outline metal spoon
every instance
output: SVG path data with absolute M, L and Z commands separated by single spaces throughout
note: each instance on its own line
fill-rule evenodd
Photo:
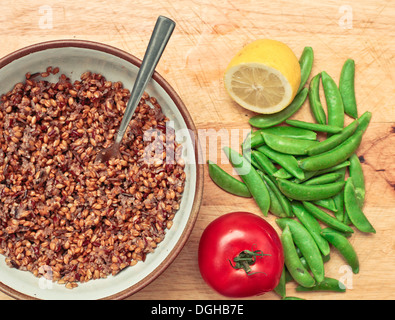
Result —
M 160 15 L 157 20 L 147 48 L 140 68 L 132 90 L 130 98 L 127 104 L 125 112 L 114 143 L 109 147 L 100 151 L 96 157 L 96 161 L 102 162 L 106 162 L 112 158 L 116 158 L 120 156 L 120 152 L 119 150 L 121 142 L 133 115 L 143 94 L 148 82 L 151 78 L 154 71 L 175 27 L 175 22 L 170 19 Z

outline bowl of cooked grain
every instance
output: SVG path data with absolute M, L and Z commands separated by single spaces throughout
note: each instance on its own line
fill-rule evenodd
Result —
M 187 241 L 196 220 L 202 197 L 203 183 L 203 168 L 198 163 L 198 146 L 195 126 L 182 100 L 164 78 L 155 72 L 142 97 L 122 142 L 121 157 L 104 163 L 94 161 L 98 152 L 112 144 L 128 100 L 141 61 L 132 55 L 119 49 L 100 43 L 78 40 L 59 40 L 36 44 L 19 50 L 0 59 L 0 290 L 17 299 L 123 299 L 137 292 L 155 279 L 171 264 Z

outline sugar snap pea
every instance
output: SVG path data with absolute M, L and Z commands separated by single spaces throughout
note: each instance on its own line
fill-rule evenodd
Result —
M 263 179 L 274 193 L 275 194 L 283 209 L 283 210 L 288 217 L 293 217 L 293 215 L 291 205 L 289 199 L 284 196 L 270 177 L 263 175 Z
M 307 292 L 324 291 L 341 292 L 345 292 L 346 288 L 344 284 L 338 280 L 333 278 L 325 277 L 323 281 L 319 283 L 312 287 L 308 288 L 304 287 L 300 285 L 296 287 L 296 291 L 301 292 Z
M 314 177 L 339 170 L 339 169 L 348 167 L 350 164 L 351 163 L 347 160 L 343 162 L 334 166 L 325 169 L 314 171 L 306 171 L 305 174 L 305 178 L 301 180 L 297 179 L 293 179 L 292 182 L 299 183 L 301 183 L 310 179 Z
M 308 47 L 306 46 L 303 51 L 299 61 L 301 72 L 301 78 L 300 85 L 297 92 L 298 93 L 300 92 L 307 81 L 311 72 L 313 64 L 314 57 L 314 53 L 312 47 Z
M 330 259 L 330 254 L 326 255 L 323 255 L 322 258 L 324 263 L 328 262 Z
M 295 127 L 302 128 L 310 130 L 315 130 L 313 131 L 332 133 L 338 133 L 342 131 L 342 128 L 332 125 L 327 124 L 313 123 L 304 121 L 296 120 L 285 120 L 286 123 Z
M 313 78 L 310 83 L 309 88 L 309 102 L 310 108 L 317 123 L 322 124 L 326 124 L 326 115 L 323 108 L 320 98 L 319 89 L 321 75 L 320 73 L 313 77 Z
M 273 175 L 275 177 L 279 178 L 288 179 L 293 177 L 290 173 L 283 168 L 280 168 L 280 169 L 276 171 Z
M 328 184 L 318 185 L 312 185 L 308 186 L 295 183 L 289 181 L 284 179 L 277 179 L 278 186 L 282 193 L 288 197 L 292 199 L 299 200 L 304 200 L 311 201 L 329 198 L 335 195 L 343 189 L 345 182 L 336 182 Z
M 341 174 L 339 173 L 334 172 L 330 173 L 324 174 L 314 178 L 314 177 L 305 182 L 302 183 L 305 185 L 314 185 L 325 184 L 337 181 L 341 176 Z
M 277 126 L 273 127 L 257 130 L 264 133 L 268 133 L 284 137 L 299 139 L 312 140 L 316 140 L 317 136 L 317 134 L 313 131 L 305 129 L 295 127 L 287 126 Z
M 329 233 L 331 232 L 339 234 L 347 238 L 351 237 L 352 235 L 353 234 L 348 232 L 344 232 L 328 227 L 322 229 L 322 232 Z
M 359 230 L 363 232 L 372 233 L 377 233 L 373 227 L 364 214 L 360 208 L 357 199 L 356 193 L 354 188 L 353 179 L 352 177 L 349 177 L 346 182 L 345 186 L 344 195 L 345 207 L 349 218 L 354 226 Z
M 308 266 L 307 262 L 303 256 L 301 255 L 300 254 L 300 259 L 302 263 L 305 267 L 306 269 L 310 270 L 309 266 Z M 330 260 L 330 254 L 326 255 L 322 255 L 322 258 L 324 263 Z
M 352 223 L 350 219 L 346 210 L 344 212 L 343 220 L 342 222 L 347 225 L 352 225 Z
M 285 126 L 275 126 L 277 127 L 272 127 L 264 129 L 257 130 L 253 132 L 248 136 L 243 144 L 248 145 L 248 142 L 251 146 L 251 148 L 255 148 L 265 144 L 265 142 L 263 138 L 262 133 L 269 133 L 284 137 L 299 139 L 312 140 L 316 140 L 317 134 L 313 131 L 300 128 Z
M 273 175 L 277 170 L 277 168 L 275 166 L 266 155 L 258 151 L 254 150 L 252 152 L 252 157 L 258 165 L 261 170 L 269 175 Z
M 337 220 L 342 221 L 343 221 L 344 215 L 344 192 L 340 192 L 340 193 L 334 196 L 333 199 L 334 202 L 336 207 L 336 212 L 335 210 L 334 214 Z M 345 180 L 346 170 L 347 170 L 346 166 L 335 171 L 337 173 L 341 175 L 341 176 L 339 179 L 339 181 L 343 181 Z
M 284 267 L 280 278 L 280 279 L 279 283 L 275 289 L 274 290 L 283 300 L 286 296 L 286 278 L 285 269 Z
M 305 268 L 307 269 L 305 270 L 311 271 L 309 266 L 306 260 L 303 256 L 300 256 L 300 260 Z
M 328 125 L 332 125 L 340 128 L 344 128 L 344 108 L 342 98 L 337 85 L 328 73 L 322 70 L 321 77 L 327 106 L 328 116 Z
M 309 232 L 313 238 L 321 252 L 326 257 L 330 252 L 329 243 L 322 237 L 321 232 L 322 230 L 317 220 L 306 210 L 302 204 L 296 201 L 292 201 L 292 210 L 295 215 L 298 219 Z
M 287 226 L 288 226 L 291 232 L 293 240 L 296 245 L 300 250 L 303 256 L 306 260 L 312 273 L 318 284 L 320 282 L 324 279 L 324 265 L 321 254 L 317 245 L 314 239 L 306 228 L 301 224 L 295 220 L 288 218 L 282 218 L 280 219 L 276 219 L 276 222 L 282 230 Z
M 294 243 L 293 236 L 288 225 L 286 225 L 282 232 L 281 236 L 280 236 L 283 247 L 284 253 L 284 261 L 288 271 L 296 282 L 305 287 L 311 287 L 315 285 L 315 280 L 310 274 L 304 267 L 301 262 L 296 251 L 295 245 Z
M 358 119 L 358 122 L 359 124 L 356 130 L 356 132 L 365 132 L 369 124 L 372 117 L 372 113 L 368 111 L 367 111 L 361 115 Z
M 267 216 L 270 205 L 270 196 L 266 186 L 264 182 L 253 166 L 250 165 L 246 159 L 237 152 L 228 147 L 224 147 L 223 149 L 229 160 L 244 182 L 247 186 L 252 196 L 263 214 Z
M 304 179 L 304 173 L 302 169 L 298 167 L 298 162 L 294 156 L 281 153 L 274 150 L 265 145 L 257 148 L 258 151 L 263 153 L 264 154 L 269 158 L 280 165 L 286 170 L 290 173 L 297 178 L 302 179 Z
M 353 247 L 346 237 L 345 237 L 339 233 L 330 232 L 323 230 L 321 233 L 324 238 L 331 244 L 335 247 L 344 258 L 350 266 L 354 274 L 359 273 L 359 261 L 356 253 Z
M 230 175 L 213 162 L 208 159 L 208 163 L 209 175 L 214 183 L 224 190 L 232 194 L 243 197 L 251 197 L 251 194 L 246 185 L 242 182 Z
M 358 204 L 359 207 L 362 208 L 364 203 L 365 195 L 365 181 L 363 172 L 361 164 L 358 156 L 354 153 L 354 154 L 350 156 L 349 161 L 350 161 L 349 172 L 350 177 L 352 177 L 353 185 L 354 183 L 355 192 Z
M 338 211 L 337 210 L 337 209 L 334 202 L 333 198 L 325 198 L 327 199 L 323 199 L 312 201 L 314 204 L 330 210 L 334 212 Z M 339 192 L 338 194 L 342 193 L 343 192 Z
M 294 279 L 293 280 L 292 276 L 288 270 L 286 266 L 287 265 L 284 265 L 285 275 L 285 279 L 286 283 L 292 282 Z
M 265 144 L 265 143 L 260 130 L 259 130 L 252 132 L 245 140 L 243 143 L 243 148 L 244 150 L 246 146 L 250 146 L 251 150 L 252 149 L 261 145 Z
M 333 217 L 331 215 L 320 209 L 315 205 L 310 202 L 306 201 L 303 201 L 303 205 L 308 212 L 314 216 L 314 217 L 322 222 L 328 226 L 334 229 L 344 232 L 353 233 L 354 231 L 352 228 Z
M 253 117 L 249 119 L 249 123 L 254 127 L 261 128 L 266 128 L 274 126 L 282 122 L 287 119 L 291 116 L 298 111 L 305 101 L 307 97 L 308 93 L 308 88 L 303 88 L 295 97 L 288 107 L 281 111 L 273 114 L 261 114 Z
M 305 140 L 285 137 L 277 136 L 273 134 L 267 133 L 262 133 L 264 139 L 267 146 L 268 146 L 274 150 L 282 153 L 294 155 L 306 155 L 308 149 L 320 143 L 317 141 Z
M 358 120 L 356 120 L 352 122 L 347 126 L 339 133 L 331 136 L 315 145 L 311 146 L 307 151 L 308 156 L 309 155 L 314 155 L 328 151 L 334 148 L 347 139 L 355 132 L 358 126 Z
M 344 106 L 344 112 L 350 116 L 356 119 L 358 116 L 356 100 L 355 95 L 355 87 L 354 83 L 355 73 L 355 61 L 352 59 L 347 59 L 344 64 L 342 68 L 339 83 L 339 89 L 342 99 Z
M 258 170 L 257 171 L 258 173 L 264 181 L 266 185 L 269 194 L 270 200 L 270 204 L 269 211 L 274 215 L 281 218 L 282 217 L 287 217 L 287 214 L 286 214 L 284 209 L 277 196 L 272 189 L 267 183 L 264 179 L 265 175 L 262 171 Z
M 303 170 L 310 171 L 314 171 L 323 169 L 331 167 L 341 163 L 346 160 L 356 151 L 360 144 L 362 139 L 363 132 L 358 132 L 353 134 L 353 135 L 336 147 L 326 152 L 318 154 L 319 155 L 310 156 L 299 161 L 299 165 Z
M 245 159 L 249 162 L 250 162 L 252 166 L 256 169 L 258 169 L 260 168 L 258 164 L 252 156 L 252 152 L 251 149 L 246 149 L 242 148 L 242 154 Z

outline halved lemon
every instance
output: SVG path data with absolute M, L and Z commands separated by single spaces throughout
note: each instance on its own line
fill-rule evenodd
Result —
M 279 41 L 267 39 L 261 39 L 253 42 L 242 48 L 229 64 L 225 72 L 224 79 L 225 87 L 233 100 L 246 109 L 259 113 L 268 114 L 279 112 L 288 106 L 292 101 L 296 94 L 300 84 L 301 78 L 301 74 L 299 62 L 292 50 L 285 44 Z

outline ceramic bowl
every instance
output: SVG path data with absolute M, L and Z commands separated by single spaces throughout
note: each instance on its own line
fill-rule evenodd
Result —
M 186 181 L 185 188 L 179 210 L 174 219 L 172 228 L 166 232 L 165 238 L 158 246 L 154 252 L 147 255 L 146 260 L 124 270 L 117 275 L 84 283 L 73 289 L 68 289 L 64 286 L 35 276 L 29 272 L 16 270 L 5 265 L 5 256 L 0 256 L 0 290 L 13 297 L 19 299 L 123 299 L 137 292 L 155 279 L 169 266 L 179 253 L 189 237 L 196 220 L 202 196 L 203 184 L 203 168 L 197 161 L 196 129 L 189 113 L 178 95 L 162 76 L 155 72 L 146 89 L 150 95 L 156 97 L 162 108 L 165 115 L 173 122 L 173 126 L 176 132 L 176 140 L 182 142 L 185 162 Z M 45 71 L 48 66 L 59 67 L 60 73 L 64 73 L 74 81 L 85 71 L 100 73 L 111 81 L 121 81 L 125 87 L 131 89 L 137 74 L 141 61 L 132 55 L 119 49 L 100 43 L 78 40 L 59 40 L 36 44 L 16 51 L 0 59 L 0 94 L 8 92 L 15 84 L 24 80 L 25 74 Z

